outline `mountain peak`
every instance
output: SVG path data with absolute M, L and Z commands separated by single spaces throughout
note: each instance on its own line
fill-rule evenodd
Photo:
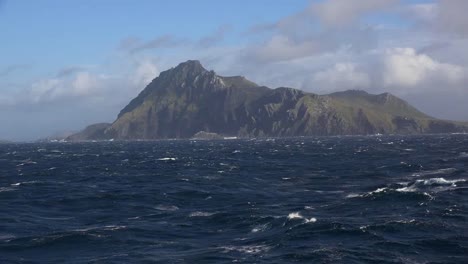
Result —
M 207 71 L 203 66 L 200 61 L 196 60 L 188 60 L 188 61 L 180 63 L 175 69 L 189 72 L 199 73 Z

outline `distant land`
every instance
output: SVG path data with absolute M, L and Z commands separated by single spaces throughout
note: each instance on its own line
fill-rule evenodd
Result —
M 273 137 L 396 134 L 453 133 L 464 133 L 468 131 L 468 123 L 436 119 L 423 113 L 405 101 L 389 93 L 375 95 L 359 90 L 351 90 L 324 95 L 319 95 L 292 88 L 282 87 L 274 89 L 258 85 L 241 76 L 223 77 L 205 69 L 198 60 L 190 60 L 163 72 L 149 84 L 141 93 L 122 109 L 113 123 L 102 123 L 90 125 L 82 131 L 66 138 L 70 141 L 103 140 L 115 139 L 120 140 L 190 138 L 209 132 L 224 137 Z

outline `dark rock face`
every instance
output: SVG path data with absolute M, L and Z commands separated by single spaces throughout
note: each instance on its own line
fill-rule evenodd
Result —
M 218 76 L 215 72 L 206 70 L 198 61 L 187 61 L 174 68 L 163 72 L 156 78 L 134 99 L 120 112 L 116 121 L 110 125 L 97 125 L 69 138 L 72 139 L 147 139 L 170 138 L 190 138 L 198 132 L 214 133 L 224 136 L 253 137 L 263 137 L 362 134 L 404 134 L 462 132 L 467 130 L 468 124 L 437 120 L 422 113 L 404 101 L 388 93 L 374 95 L 361 91 L 346 91 L 323 96 L 305 92 L 291 88 L 279 88 L 275 89 L 259 86 L 240 76 L 228 77 Z

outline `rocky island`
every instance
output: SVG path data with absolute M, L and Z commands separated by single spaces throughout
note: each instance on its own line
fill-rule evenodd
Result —
M 197 133 L 201 131 L 223 137 L 278 137 L 344 135 L 396 134 L 451 133 L 463 133 L 468 131 L 468 123 L 436 119 L 421 112 L 403 100 L 389 93 L 374 95 L 360 90 L 351 90 L 324 95 L 315 94 L 292 88 L 284 87 L 273 89 L 258 85 L 241 76 L 224 77 L 205 69 L 199 61 L 191 60 L 163 72 L 149 84 L 142 92 L 120 111 L 116 120 L 112 124 L 103 123 L 91 125 L 82 131 L 69 137 L 71 141 L 116 139 L 123 140 L 183 138 L 197 137 Z

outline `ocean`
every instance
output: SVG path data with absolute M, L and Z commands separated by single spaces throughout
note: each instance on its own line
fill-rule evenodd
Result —
M 431 135 L 420 136 L 315 137 L 311 138 L 215 140 L 211 141 L 173 140 L 129 142 L 48 143 L 0 144 L 0 263 L 391 263 L 468 263 L 468 135 Z

